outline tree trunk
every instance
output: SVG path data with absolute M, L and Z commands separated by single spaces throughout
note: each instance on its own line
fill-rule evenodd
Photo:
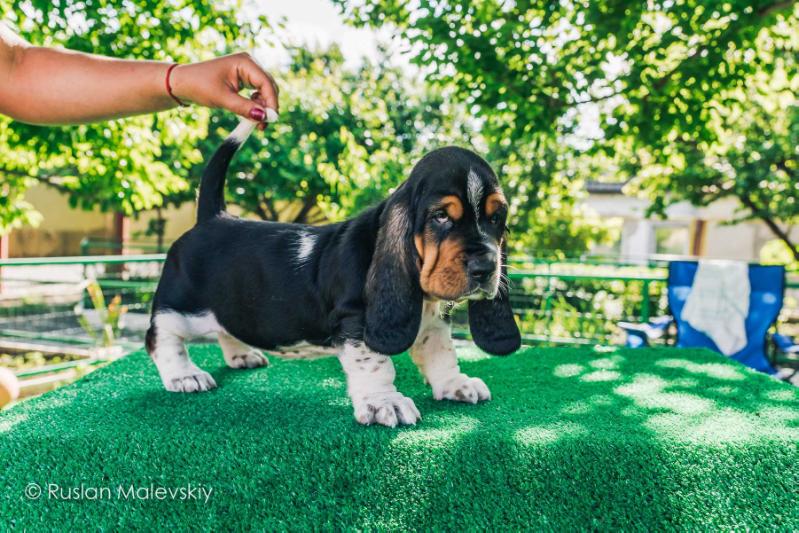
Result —
M 294 218 L 294 223 L 307 223 L 306 218 L 311 210 L 315 205 L 314 199 L 316 195 L 310 195 L 305 198 L 302 208 Z
M 799 246 L 793 243 L 788 233 L 782 230 L 774 221 L 767 217 L 763 216 L 758 216 L 770 229 L 775 235 L 783 241 L 790 251 L 793 256 L 795 261 L 799 262 Z
M 793 243 L 788 232 L 779 227 L 775 220 L 759 210 L 752 200 L 746 196 L 741 196 L 740 199 L 745 206 L 751 211 L 753 215 L 763 221 L 766 225 L 788 248 L 793 256 L 795 261 L 799 262 L 799 247 L 797 244 Z
M 157 253 L 163 253 L 164 244 L 165 222 L 162 211 L 161 207 L 156 207 L 157 233 Z

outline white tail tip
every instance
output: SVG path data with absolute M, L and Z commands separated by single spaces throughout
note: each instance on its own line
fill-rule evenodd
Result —
M 235 129 L 228 136 L 227 140 L 232 141 L 239 145 L 243 144 L 258 124 L 259 123 L 246 119 L 241 119 L 241 120 Z

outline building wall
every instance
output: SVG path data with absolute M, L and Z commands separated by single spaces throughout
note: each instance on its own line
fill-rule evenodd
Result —
M 718 258 L 748 261 L 758 261 L 761 244 L 759 245 L 757 237 L 758 232 L 757 223 L 750 222 L 733 225 L 727 225 L 717 222 L 709 222 L 703 248 L 703 256 L 711 258 Z
M 87 237 L 97 241 L 116 242 L 115 213 L 103 213 L 97 210 L 89 211 L 71 207 L 65 194 L 43 185 L 38 185 L 26 190 L 26 199 L 43 217 L 38 227 L 26 227 L 14 230 L 9 234 L 9 257 L 73 256 L 81 254 L 81 241 Z M 195 202 L 187 202 L 179 207 L 162 209 L 162 217 L 166 220 L 164 242 L 168 245 L 193 226 L 195 219 Z M 150 221 L 158 218 L 157 210 L 147 210 L 128 218 L 127 235 L 129 240 L 135 242 L 146 241 L 154 244 L 157 237 L 145 235 Z M 92 254 L 114 253 L 114 247 L 97 247 L 90 250 Z M 239 216 L 240 211 L 232 205 L 229 212 Z M 132 251 L 144 251 L 131 246 Z
M 26 190 L 26 199 L 42 216 L 41 222 L 36 228 L 26 227 L 14 230 L 9 234 L 9 256 L 14 257 L 26 257 L 72 255 L 79 253 L 81 240 L 87 236 L 103 239 L 113 238 L 114 224 L 114 214 L 70 208 L 66 195 L 43 185 L 38 185 Z
M 103 213 L 97 210 L 88 211 L 70 206 L 66 195 L 46 186 L 38 185 L 26 190 L 26 199 L 43 217 L 38 227 L 26 227 L 14 230 L 9 234 L 9 257 L 69 256 L 81 254 L 81 242 L 86 236 L 99 241 L 115 241 L 115 213 Z M 194 224 L 194 202 L 189 202 L 178 208 L 170 208 L 162 211 L 166 224 L 165 242 L 169 244 Z M 157 217 L 155 210 L 149 210 L 129 219 L 129 239 L 153 241 L 156 238 L 145 235 L 149 220 Z M 112 249 L 99 249 L 93 249 L 91 253 L 113 253 Z
M 166 221 L 165 228 L 164 242 L 168 244 L 175 240 L 194 225 L 195 217 L 195 206 L 193 202 L 188 202 L 177 208 L 162 209 L 162 215 Z M 157 212 L 154 210 L 150 210 L 137 214 L 139 215 L 130 219 L 130 238 L 134 241 L 139 241 L 143 240 L 154 241 L 156 237 L 145 235 L 150 221 L 157 219 Z
M 690 254 L 697 244 L 700 257 L 749 261 L 759 261 L 761 248 L 776 237 L 764 223 L 754 220 L 732 225 L 726 223 L 736 217 L 738 205 L 734 200 L 729 199 L 715 203 L 707 207 L 698 208 L 685 203 L 676 204 L 668 209 L 666 219 L 648 218 L 644 215 L 648 203 L 642 199 L 629 197 L 622 194 L 590 194 L 585 201 L 586 206 L 604 218 L 621 217 L 623 221 L 619 250 L 622 256 L 629 259 L 640 258 L 658 252 L 656 235 L 659 229 L 670 228 L 681 231 L 689 230 L 690 238 L 684 254 Z M 699 243 L 695 242 L 698 221 L 704 222 L 704 230 Z M 793 228 L 792 234 L 793 240 L 799 240 L 799 228 Z

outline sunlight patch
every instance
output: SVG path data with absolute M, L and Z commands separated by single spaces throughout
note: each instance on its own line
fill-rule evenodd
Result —
M 699 386 L 699 382 L 695 379 L 691 378 L 677 378 L 679 379 L 674 379 L 669 382 L 673 386 L 688 388 L 695 387 Z
M 707 412 L 714 408 L 714 402 L 696 395 L 680 392 L 662 392 L 669 383 L 658 377 L 644 374 L 636 375 L 632 383 L 623 385 L 615 389 L 616 393 L 632 399 L 637 406 L 653 409 L 667 409 L 678 414 L 689 415 Z
M 553 374 L 557 377 L 565 378 L 572 377 L 576 376 L 583 372 L 584 368 L 582 365 L 576 364 L 562 364 L 555 367 Z
M 760 416 L 765 419 L 770 421 L 786 423 L 792 423 L 799 422 L 799 410 L 787 407 L 765 407 L 759 411 Z
M 600 396 L 593 397 L 590 401 L 593 405 L 600 406 L 607 406 L 612 405 L 613 401 L 609 396 L 604 395 Z
M 532 426 L 518 430 L 515 434 L 515 438 L 518 443 L 524 445 L 530 445 L 551 444 L 565 437 L 577 436 L 587 432 L 583 426 L 569 422 L 545 426 Z
M 27 419 L 27 415 L 20 414 L 16 414 L 12 415 L 7 413 L 3 414 L 3 418 L 0 422 L 0 433 L 4 433 L 9 431 L 17 425 Z
M 592 360 L 588 364 L 592 367 L 596 369 L 611 370 L 617 369 L 619 364 L 624 361 L 623 357 L 616 355 L 616 356 L 601 358 Z
M 561 409 L 562 414 L 579 415 L 588 414 L 592 408 L 584 402 L 574 402 L 567 405 Z
M 621 375 L 619 372 L 612 370 L 597 370 L 581 377 L 580 380 L 586 382 L 603 382 L 612 381 L 620 379 Z
M 736 442 L 743 442 L 755 440 L 783 440 L 794 441 L 799 440 L 799 427 L 775 427 L 771 425 L 766 426 L 759 417 L 728 408 L 714 410 L 710 415 L 688 417 L 676 414 L 660 414 L 651 417 L 646 424 L 650 429 L 662 433 L 666 433 L 679 440 L 689 442 L 700 442 L 706 444 L 712 444 Z
M 667 368 L 679 368 L 695 374 L 701 374 L 718 379 L 729 380 L 743 380 L 744 376 L 739 370 L 729 365 L 720 363 L 695 363 L 691 361 L 683 359 L 665 359 L 654 362 L 656 365 Z
M 597 353 L 614 353 L 618 351 L 618 347 L 616 346 L 612 346 L 594 345 L 593 350 Z M 623 357 L 619 356 L 617 357 L 620 357 L 623 361 Z
M 334 389 L 343 389 L 345 386 L 344 380 L 339 378 L 327 378 L 321 381 L 321 385 L 323 388 Z
M 785 388 L 787 389 L 781 390 L 774 390 L 766 392 L 764 396 L 770 400 L 781 401 L 795 401 L 799 402 L 799 397 L 796 393 L 798 389 L 794 390 Z
M 446 422 L 446 427 L 423 429 L 410 428 L 406 431 L 399 433 L 391 442 L 391 446 L 408 447 L 414 448 L 419 444 L 424 444 L 430 446 L 438 446 L 451 445 L 454 440 L 473 430 L 477 425 L 477 419 L 466 416 L 458 417 L 448 414 L 446 418 L 441 420 Z
M 790 407 L 773 407 L 763 406 L 755 412 L 748 412 L 726 407 L 720 407 L 712 400 L 684 392 L 665 392 L 666 388 L 675 384 L 656 376 L 644 374 L 634 376 L 633 382 L 616 388 L 615 392 L 632 400 L 637 407 L 653 410 L 644 425 L 650 429 L 676 440 L 709 444 L 758 440 L 799 440 L 799 428 L 796 424 L 799 414 Z M 640 412 L 629 411 L 630 415 L 642 416 Z M 718 393 L 724 387 L 715 387 L 714 391 Z M 735 387 L 726 387 L 734 391 Z
M 466 361 L 477 361 L 491 358 L 490 355 L 482 351 L 470 342 L 458 342 L 457 340 L 455 345 L 458 359 Z

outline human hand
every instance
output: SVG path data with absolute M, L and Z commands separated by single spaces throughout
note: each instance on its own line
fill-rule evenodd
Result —
M 265 71 L 246 53 L 237 53 L 194 64 L 179 65 L 173 69 L 170 78 L 171 91 L 178 99 L 191 102 L 208 107 L 223 108 L 260 123 L 259 128 L 263 130 L 267 123 L 278 121 L 278 101 L 279 90 L 275 81 L 270 74 Z M 253 88 L 257 91 L 250 100 L 240 95 L 239 90 L 243 87 Z

